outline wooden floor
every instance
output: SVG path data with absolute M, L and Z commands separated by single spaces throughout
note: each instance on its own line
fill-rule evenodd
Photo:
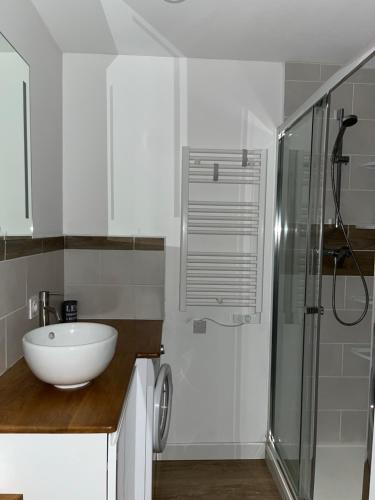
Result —
M 154 471 L 154 489 L 153 500 L 192 500 L 196 499 L 213 500 L 280 500 L 281 498 L 266 465 L 264 460 L 224 460 L 222 461 L 165 461 L 156 463 Z

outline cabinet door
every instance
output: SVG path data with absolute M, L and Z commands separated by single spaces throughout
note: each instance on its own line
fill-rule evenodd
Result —
M 152 466 L 152 427 L 153 393 L 153 368 L 151 360 L 139 359 L 136 363 L 117 432 L 109 436 L 108 471 L 108 500 L 151 500 Z
M 107 489 L 107 434 L 0 434 L 0 493 L 17 492 L 22 493 L 24 500 L 105 500 Z
M 176 61 L 172 58 L 147 58 L 134 56 L 130 58 L 117 58 L 107 69 L 108 107 L 108 142 L 109 146 L 108 159 L 108 229 L 110 236 L 128 234 L 143 236 L 164 236 L 169 229 L 175 210 L 173 199 L 177 196 L 179 181 L 180 152 L 179 138 L 176 129 L 175 102 L 178 86 Z

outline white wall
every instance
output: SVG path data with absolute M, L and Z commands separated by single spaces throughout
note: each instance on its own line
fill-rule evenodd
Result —
M 165 458 L 217 458 L 253 457 L 262 455 L 267 423 L 269 370 L 272 250 L 275 173 L 275 128 L 282 120 L 282 108 L 283 70 L 281 64 L 227 61 L 212 61 L 191 59 L 187 64 L 187 143 L 193 147 L 234 148 L 248 147 L 265 148 L 269 149 L 264 277 L 263 315 L 261 324 L 234 329 L 224 328 L 208 323 L 207 335 L 192 335 L 192 314 L 178 313 L 179 260 L 179 249 L 174 240 L 172 246 L 167 245 L 166 314 L 164 330 L 164 340 L 167 354 L 165 359 L 172 364 L 175 386 L 173 416 L 169 445 Z M 229 313 L 217 314 L 215 318 L 227 322 L 233 321 Z
M 226 329 L 210 324 L 206 335 L 192 335 L 192 314 L 180 313 L 178 309 L 179 263 L 179 234 L 180 230 L 179 207 L 180 160 L 171 154 L 166 165 L 158 160 L 155 167 L 167 185 L 168 212 L 162 230 L 158 220 L 155 231 L 163 231 L 167 238 L 166 261 L 166 314 L 163 339 L 167 353 L 164 360 L 172 364 L 175 387 L 172 424 L 168 450 L 165 456 L 175 458 L 255 456 L 262 455 L 267 422 L 269 366 L 272 252 L 272 235 L 274 202 L 276 126 L 282 121 L 283 64 L 272 63 L 202 60 L 176 60 L 174 73 L 161 57 L 160 68 L 165 65 L 173 81 L 171 85 L 155 85 L 155 99 L 167 92 L 173 92 L 174 111 L 163 118 L 160 128 L 169 130 L 172 124 L 175 131 L 174 144 L 167 147 L 174 151 L 184 145 L 223 148 L 257 147 L 269 149 L 268 170 L 263 314 L 261 324 L 235 329 Z M 64 232 L 71 234 L 107 234 L 108 221 L 107 208 L 109 201 L 103 187 L 107 185 L 107 165 L 104 160 L 108 155 L 106 130 L 107 110 L 104 79 L 113 63 L 104 56 L 64 54 Z M 157 58 L 131 58 L 121 56 L 115 59 L 115 65 L 123 68 L 122 75 L 127 73 L 131 61 L 138 60 L 133 67 L 131 91 L 136 105 L 124 107 L 116 126 L 125 129 L 136 118 L 133 113 L 147 114 L 152 112 L 141 92 L 136 92 L 138 79 L 145 72 L 136 70 L 134 66 L 151 64 L 157 67 Z M 146 118 L 144 134 L 135 141 L 151 140 L 156 137 Z M 157 205 L 161 190 L 148 190 L 148 203 Z M 232 320 L 229 314 L 220 312 L 214 318 L 227 322 Z M 85 89 L 95 98 L 85 100 L 81 97 Z M 79 136 L 70 126 L 79 120 Z M 85 216 L 80 215 L 83 206 L 90 207 Z M 123 233 L 128 234 L 129 226 L 124 220 Z M 130 166 L 123 161 L 122 168 L 126 169 Z M 143 182 L 147 184 L 149 179 L 143 176 Z M 137 226 L 142 230 L 142 219 Z M 120 224 L 115 233 L 122 231 Z
M 62 82 L 62 57 L 61 53 L 35 9 L 29 0 L 2 0 L 0 4 L 0 30 L 26 60 L 30 67 L 31 140 L 33 213 L 34 235 L 39 236 L 57 235 L 62 233 Z

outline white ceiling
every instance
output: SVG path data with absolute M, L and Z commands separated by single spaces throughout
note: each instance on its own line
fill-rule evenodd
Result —
M 181 3 L 173 4 L 158 0 L 31 0 L 63 52 L 74 52 L 155 55 L 183 55 L 189 57 L 275 61 L 296 61 L 336 63 L 345 63 L 375 41 L 375 0 L 361 0 L 356 2 L 352 0 L 186 0 Z

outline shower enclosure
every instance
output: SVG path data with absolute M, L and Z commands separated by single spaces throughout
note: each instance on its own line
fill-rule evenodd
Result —
M 275 280 L 274 287 L 272 383 L 271 410 L 269 438 L 275 456 L 279 457 L 279 464 L 290 489 L 310 499 L 314 472 L 315 416 L 317 353 L 320 309 L 320 274 L 321 270 L 324 187 L 324 165 L 328 100 L 324 98 L 303 116 L 280 137 L 277 205 L 278 209 L 275 227 Z
M 330 104 L 332 91 L 373 54 L 373 49 L 335 75 L 292 116 L 286 121 L 279 134 L 277 205 L 275 224 L 275 243 L 271 382 L 269 426 L 266 453 L 268 462 L 284 498 L 314 500 L 314 478 L 316 466 L 317 407 L 319 370 L 319 343 L 321 315 L 325 313 L 321 305 L 324 216 L 326 181 L 329 169 L 330 151 L 328 151 L 330 120 Z

